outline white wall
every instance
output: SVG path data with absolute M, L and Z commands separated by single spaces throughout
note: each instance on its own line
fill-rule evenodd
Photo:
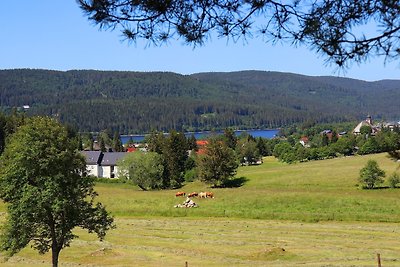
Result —
M 118 178 L 118 167 L 116 166 L 99 166 L 99 167 L 101 170 L 98 177 L 109 178 Z M 112 173 L 114 174 L 114 177 L 111 177 Z M 113 171 L 111 170 L 114 169 Z M 101 173 L 101 177 L 100 175 Z
M 99 166 L 97 165 L 87 165 L 87 169 L 88 175 L 92 175 L 98 177 L 99 177 Z

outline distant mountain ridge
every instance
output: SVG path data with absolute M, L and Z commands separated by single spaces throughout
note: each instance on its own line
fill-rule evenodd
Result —
M 258 71 L 220 72 L 199 73 L 190 75 L 183 75 L 170 72 L 140 72 L 79 70 L 65 71 L 18 69 L 14 70 L 0 70 L 0 108 L 8 112 L 12 107 L 30 106 L 28 115 L 48 115 L 58 117 L 61 121 L 76 126 L 82 131 L 99 131 L 105 129 L 117 130 L 121 133 L 142 133 L 154 130 L 166 131 L 173 129 L 188 131 L 219 129 L 227 127 L 244 128 L 274 128 L 310 120 L 318 122 L 336 122 L 360 119 L 370 114 L 377 119 L 399 119 L 400 80 L 385 80 L 372 82 L 328 76 L 308 76 L 290 73 Z

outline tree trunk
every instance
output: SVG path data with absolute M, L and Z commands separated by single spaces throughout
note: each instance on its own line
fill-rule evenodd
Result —
M 52 266 L 54 267 L 58 267 L 58 261 L 60 250 L 58 247 L 53 245 L 52 248 Z

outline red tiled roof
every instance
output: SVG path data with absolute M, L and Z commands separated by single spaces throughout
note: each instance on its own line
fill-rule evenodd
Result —
M 204 140 L 197 140 L 196 142 L 197 146 L 204 146 L 208 144 L 208 141 Z
M 127 152 L 135 152 L 137 149 L 134 147 L 128 147 L 127 150 Z

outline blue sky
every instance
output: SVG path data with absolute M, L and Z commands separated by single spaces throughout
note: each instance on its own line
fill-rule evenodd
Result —
M 241 41 L 237 43 L 215 38 L 201 47 L 193 48 L 184 44 L 181 40 L 172 41 L 166 46 L 159 47 L 149 46 L 145 43 L 129 44 L 124 41 L 119 31 L 101 31 L 84 17 L 82 12 L 74 0 L 16 0 L 12 1 L 3 1 L 0 6 L 0 31 L 1 37 L 0 48 L 0 69 L 28 68 L 62 70 L 83 69 L 138 71 L 168 71 L 186 74 L 201 72 L 218 71 L 259 70 L 289 72 L 315 76 L 324 75 L 342 76 L 370 81 L 384 79 L 400 79 L 400 62 L 392 62 L 385 65 L 383 58 L 377 58 L 361 65 L 355 64 L 344 73 L 338 72 L 336 67 L 332 65 L 326 65 L 324 58 L 305 48 L 295 48 L 287 44 L 279 44 L 275 45 L 267 44 L 260 39 L 249 39 L 247 43 Z

